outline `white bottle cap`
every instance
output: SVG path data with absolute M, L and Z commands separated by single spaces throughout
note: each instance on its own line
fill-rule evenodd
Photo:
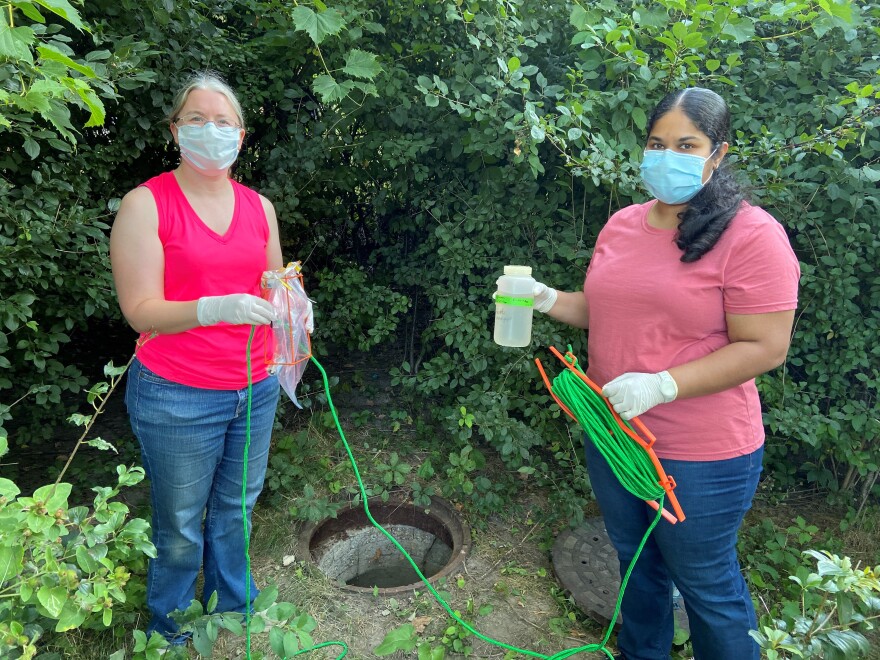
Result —
M 532 270 L 530 266 L 510 265 L 506 265 L 504 268 L 504 275 L 515 276 L 519 276 L 530 277 Z

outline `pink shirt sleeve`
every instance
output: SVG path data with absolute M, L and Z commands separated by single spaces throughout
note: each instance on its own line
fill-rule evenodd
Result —
M 797 305 L 797 294 L 800 275 L 799 263 L 780 224 L 763 222 L 755 225 L 732 249 L 724 271 L 723 299 L 725 312 L 733 314 L 754 314 L 775 312 L 794 309 Z M 753 211 L 764 212 L 753 207 Z

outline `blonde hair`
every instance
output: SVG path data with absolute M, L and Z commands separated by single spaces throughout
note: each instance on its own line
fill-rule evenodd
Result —
M 235 112 L 238 123 L 245 129 L 242 107 L 234 91 L 219 75 L 211 71 L 193 73 L 176 94 L 170 111 L 167 117 L 168 122 L 172 123 L 178 118 L 178 114 L 192 91 L 198 89 L 211 91 L 219 93 L 226 97 Z

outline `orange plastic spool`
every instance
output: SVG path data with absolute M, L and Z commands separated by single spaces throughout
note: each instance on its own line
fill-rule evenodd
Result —
M 667 475 L 653 449 L 656 438 L 637 416 L 630 421 L 639 430 L 638 434 L 625 423 L 607 399 L 602 395 L 601 388 L 575 367 L 577 359 L 570 351 L 564 355 L 553 346 L 548 349 L 573 373 L 604 401 L 619 429 L 628 437 L 640 446 L 648 455 L 659 477 L 658 485 L 662 487 L 670 504 L 675 512 L 675 516 L 665 509 L 660 512 L 666 520 L 672 524 L 685 520 L 685 515 L 674 493 L 676 484 L 671 475 Z M 578 421 L 571 411 L 566 407 L 553 391 L 550 381 L 546 374 L 539 358 L 534 359 L 545 385 L 553 398 L 563 411 L 576 422 Z M 660 509 L 659 503 L 654 500 L 646 500 L 647 504 L 656 510 Z

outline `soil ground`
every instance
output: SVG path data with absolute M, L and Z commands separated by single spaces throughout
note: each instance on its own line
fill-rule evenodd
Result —
M 535 532 L 540 524 L 498 516 L 481 531 L 473 531 L 473 549 L 458 573 L 439 586 L 451 606 L 483 634 L 512 646 L 548 656 L 562 650 L 600 641 L 602 632 L 598 625 L 585 625 L 566 617 L 564 600 L 553 578 L 548 552 L 540 547 Z M 271 556 L 256 556 L 252 564 L 255 576 L 259 583 L 274 582 L 280 587 L 279 598 L 299 605 L 316 619 L 318 626 L 313 635 L 316 641 L 341 640 L 349 644 L 349 658 L 357 660 L 376 657 L 374 650 L 389 632 L 408 622 L 414 625 L 420 639 L 435 648 L 441 647 L 444 632 L 455 623 L 425 589 L 389 596 L 355 593 L 339 588 L 312 566 L 294 562 L 285 568 L 283 560 L 295 551 L 298 528 L 292 525 L 286 540 L 279 538 Z M 504 658 L 506 651 L 468 635 L 462 642 L 472 647 L 471 658 Z M 239 640 L 229 636 L 217 646 L 217 657 L 243 658 Z M 271 518 L 255 524 L 255 536 L 267 524 L 272 525 Z M 309 654 L 315 658 L 336 658 L 335 653 Z M 595 654 L 579 653 L 574 658 L 605 657 Z M 416 656 L 399 652 L 389 657 L 400 658 Z M 446 658 L 466 657 L 448 651 Z

